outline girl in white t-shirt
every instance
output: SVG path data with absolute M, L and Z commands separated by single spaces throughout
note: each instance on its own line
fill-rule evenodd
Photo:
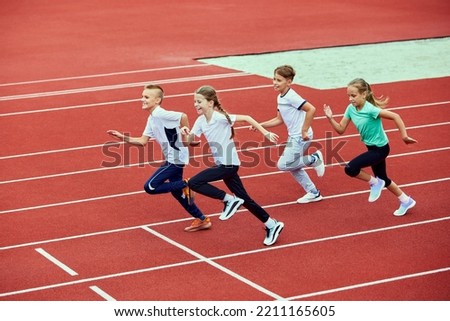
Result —
M 224 209 L 219 218 L 225 221 L 233 216 L 241 205 L 245 207 L 263 223 L 265 224 L 266 234 L 263 244 L 268 245 L 274 244 L 283 228 L 284 224 L 271 218 L 269 214 L 248 195 L 238 174 L 240 162 L 233 139 L 234 133 L 233 126 L 236 121 L 245 121 L 257 129 L 268 139 L 272 142 L 276 142 L 278 138 L 276 134 L 269 132 L 263 128 L 251 117 L 247 115 L 229 115 L 221 106 L 214 88 L 210 86 L 202 86 L 194 93 L 194 106 L 200 116 L 196 121 L 191 130 L 186 127 L 181 128 L 181 132 L 188 135 L 187 142 L 192 142 L 194 135 L 199 137 L 202 133 L 207 140 L 216 165 L 204 170 L 188 180 L 189 187 L 196 192 L 224 202 Z M 233 195 L 229 194 L 209 183 L 222 179 Z

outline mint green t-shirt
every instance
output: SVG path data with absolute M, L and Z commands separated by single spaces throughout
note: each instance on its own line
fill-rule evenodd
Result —
M 368 102 L 366 102 L 362 109 L 359 112 L 354 106 L 350 104 L 345 111 L 344 116 L 352 121 L 356 127 L 361 136 L 361 140 L 365 145 L 381 147 L 386 145 L 389 141 L 383 127 L 381 119 L 379 116 L 381 109 L 375 106 Z

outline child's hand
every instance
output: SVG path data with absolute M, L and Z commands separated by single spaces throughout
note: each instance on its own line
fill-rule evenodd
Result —
M 324 103 L 323 108 L 324 112 L 327 118 L 330 119 L 332 118 L 333 114 L 330 106 L 325 104 Z
M 418 142 L 418 141 L 408 136 L 402 138 L 405 143 L 408 144 L 413 144 Z
M 270 141 L 274 143 L 276 143 L 278 140 L 279 136 L 277 134 L 270 132 L 269 132 L 264 135 L 266 139 L 267 138 Z
M 184 126 L 180 128 L 180 131 L 182 135 L 189 135 L 190 133 L 190 129 L 186 126 Z
M 119 139 L 123 139 L 123 135 L 119 132 L 115 130 L 108 130 L 107 133 L 112 136 Z

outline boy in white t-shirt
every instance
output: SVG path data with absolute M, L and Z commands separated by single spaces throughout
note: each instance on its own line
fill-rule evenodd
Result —
M 277 164 L 278 168 L 283 171 L 289 171 L 307 193 L 296 201 L 299 203 L 307 203 L 319 201 L 323 198 L 320 192 L 310 178 L 304 168 L 310 166 L 314 168 L 319 177 L 324 176 L 325 168 L 322 154 L 319 150 L 310 155 L 303 155 L 310 145 L 313 138 L 313 132 L 311 125 L 315 111 L 315 107 L 303 98 L 292 89 L 291 85 L 296 73 L 292 66 L 288 65 L 283 65 L 275 69 L 273 81 L 274 87 L 279 93 L 277 98 L 278 112 L 276 117 L 267 121 L 259 123 L 264 127 L 267 128 L 285 124 L 288 131 L 288 139 L 284 151 Z
M 150 112 L 145 129 L 141 137 L 133 137 L 127 136 L 115 130 L 109 130 L 108 133 L 113 136 L 131 144 L 145 146 L 152 136 L 160 145 L 165 158 L 165 162 L 145 183 L 144 188 L 147 193 L 152 194 L 171 193 L 176 200 L 180 203 L 187 212 L 195 218 L 191 225 L 185 228 L 185 231 L 191 232 L 210 228 L 212 224 L 209 217 L 204 216 L 200 210 L 190 199 L 191 194 L 186 182 L 183 178 L 183 171 L 184 167 L 189 161 L 189 152 L 182 140 L 182 136 L 180 132 L 180 126 L 188 126 L 188 120 L 187 115 L 181 112 L 170 111 L 163 109 L 160 105 L 163 99 L 164 92 L 160 86 L 152 84 L 145 86 L 142 95 L 142 109 Z

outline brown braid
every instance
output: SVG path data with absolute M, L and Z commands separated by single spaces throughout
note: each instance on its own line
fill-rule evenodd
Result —
M 389 97 L 383 98 L 383 96 L 377 97 L 373 94 L 371 87 L 365 80 L 360 78 L 356 78 L 349 83 L 348 86 L 352 86 L 358 89 L 359 93 L 367 92 L 366 100 L 368 101 L 375 106 L 379 107 L 380 108 L 384 108 L 387 104 L 389 100 Z
M 229 138 L 233 138 L 235 133 L 234 132 L 234 128 L 233 128 L 231 119 L 228 113 L 224 110 L 219 101 L 215 89 L 211 86 L 206 86 L 208 85 L 200 87 L 201 88 L 197 89 L 196 94 L 199 94 L 203 96 L 206 100 L 215 102 L 214 103 L 214 108 L 215 108 L 226 117 L 227 120 L 230 125 L 231 129 L 231 137 Z

